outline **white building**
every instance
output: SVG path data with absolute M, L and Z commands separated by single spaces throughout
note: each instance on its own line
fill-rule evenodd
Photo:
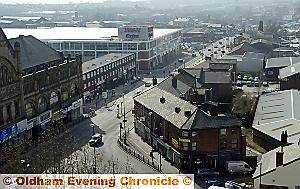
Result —
M 10 28 L 4 29 L 4 32 L 8 38 L 14 38 L 20 35 L 31 35 L 46 43 L 54 49 L 64 53 L 65 55 L 70 54 L 71 56 L 75 56 L 75 54 L 81 54 L 85 60 L 99 57 L 111 53 L 137 53 L 137 69 L 148 70 L 160 64 L 165 64 L 174 61 L 179 52 L 179 47 L 181 39 L 181 29 L 154 29 L 150 26 L 124 26 L 119 28 L 97 28 L 75 27 L 64 27 L 48 28 L 30 29 Z
M 259 189 L 259 188 L 263 189 L 267 188 L 268 189 L 274 188 L 279 189 L 300 189 L 300 148 L 299 144 L 291 144 L 293 145 L 283 147 L 279 147 L 263 155 L 261 160 L 257 167 L 255 172 L 253 176 L 254 182 L 254 188 Z

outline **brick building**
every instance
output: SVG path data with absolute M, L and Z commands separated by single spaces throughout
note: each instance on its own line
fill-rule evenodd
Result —
M 126 82 L 136 77 L 136 53 L 112 53 L 83 63 L 82 67 L 83 71 L 84 94 L 85 98 L 99 94 L 102 92 L 113 89 L 117 86 Z
M 135 131 L 141 138 L 178 167 L 184 169 L 191 169 L 199 167 L 219 168 L 223 168 L 224 162 L 230 160 L 242 160 L 245 156 L 245 137 L 242 136 L 241 129 L 241 122 L 231 115 L 217 114 L 210 114 L 201 110 L 197 107 L 186 101 L 156 87 L 155 87 L 135 97 L 134 100 Z
M 82 62 L 80 56 L 75 59 L 65 58 L 62 55 L 35 38 L 31 36 L 20 36 L 16 38 L 8 40 L 0 29 L 0 58 L 1 70 L 0 79 L 1 83 L 0 120 L 0 137 L 1 147 L 6 150 L 12 150 L 14 146 L 33 141 L 37 141 L 45 136 L 52 131 L 62 131 L 68 124 L 73 123 L 81 119 L 82 113 Z

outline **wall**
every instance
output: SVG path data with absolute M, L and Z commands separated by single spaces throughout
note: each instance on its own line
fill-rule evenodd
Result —
M 271 185 L 286 186 L 290 189 L 295 189 L 295 186 L 300 186 L 300 182 L 299 178 L 300 172 L 300 162 L 299 160 L 290 164 L 276 168 L 276 170 L 268 174 L 262 176 L 261 181 L 262 179 L 262 184 L 267 185 Z M 258 176 L 258 178 L 254 179 L 254 188 L 256 189 L 260 188 L 259 187 L 260 180 Z M 257 168 L 259 169 L 259 165 Z

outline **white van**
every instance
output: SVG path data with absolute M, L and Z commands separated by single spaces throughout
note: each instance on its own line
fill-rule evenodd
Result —
M 246 162 L 242 161 L 226 161 L 226 170 L 230 173 L 232 174 L 237 173 L 242 173 L 244 174 L 251 173 L 253 170 Z

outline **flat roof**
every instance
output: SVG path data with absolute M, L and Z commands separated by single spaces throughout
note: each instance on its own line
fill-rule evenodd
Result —
M 281 79 L 289 77 L 296 74 L 300 73 L 300 62 L 295 64 L 294 64 L 291 66 L 286 67 L 279 70 L 279 78 Z
M 261 95 L 258 103 L 255 115 L 253 122 L 253 128 L 279 141 L 281 140 L 281 135 L 282 131 L 287 131 L 288 135 L 288 142 L 295 143 L 299 141 L 300 135 L 300 114 L 297 113 L 300 112 L 300 92 L 297 90 L 286 90 L 284 91 L 279 91 L 265 94 Z
M 128 56 L 134 54 L 132 53 L 111 53 L 92 60 L 88 61 L 82 63 L 82 72 L 83 74 L 89 72 L 93 70 L 101 67 L 111 63 Z
M 83 40 L 81 41 L 92 40 L 92 41 L 99 40 L 109 40 L 112 36 L 117 38 L 118 34 L 118 28 L 98 28 L 76 27 L 55 27 L 53 28 L 39 28 L 35 29 L 15 28 L 7 28 L 3 29 L 4 32 L 8 39 L 11 38 L 16 38 L 20 35 L 31 35 L 40 40 L 44 41 L 48 41 L 55 40 L 62 41 Z M 180 31 L 182 29 L 160 29 L 154 28 L 154 39 L 176 32 Z
M 292 66 L 292 65 L 300 62 L 300 57 L 280 57 L 276 58 L 272 58 L 268 59 L 267 60 L 265 68 L 282 67 Z

